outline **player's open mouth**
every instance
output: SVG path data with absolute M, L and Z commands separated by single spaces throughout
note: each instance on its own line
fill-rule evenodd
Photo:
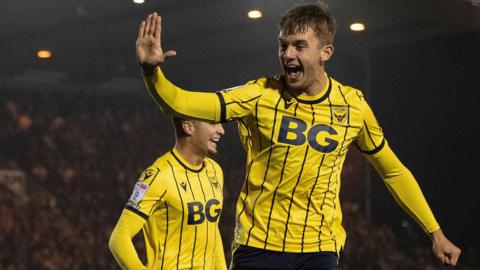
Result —
M 209 140 L 212 144 L 216 146 L 220 139 L 218 138 L 213 138 Z
M 303 67 L 299 65 L 284 65 L 284 68 L 285 72 L 289 79 L 294 79 L 301 75 L 303 72 Z

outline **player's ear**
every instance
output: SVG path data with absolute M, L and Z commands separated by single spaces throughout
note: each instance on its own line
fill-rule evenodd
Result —
M 329 43 L 329 44 L 324 45 L 321 50 L 321 61 L 324 62 L 328 61 L 332 56 L 334 52 L 334 48 L 333 44 Z
M 193 122 L 189 121 L 190 120 L 186 120 L 182 122 L 182 128 L 185 133 L 185 134 L 192 135 L 194 129 L 194 125 Z

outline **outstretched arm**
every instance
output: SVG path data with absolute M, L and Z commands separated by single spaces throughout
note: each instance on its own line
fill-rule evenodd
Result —
M 460 254 L 460 249 L 450 242 L 444 235 L 435 219 L 417 182 L 411 173 L 400 161 L 389 147 L 386 142 L 384 147 L 377 153 L 366 157 L 382 178 L 391 193 L 397 202 L 406 212 L 410 214 L 425 231 L 430 234 L 433 244 L 433 250 L 435 255 L 444 265 L 455 266 Z

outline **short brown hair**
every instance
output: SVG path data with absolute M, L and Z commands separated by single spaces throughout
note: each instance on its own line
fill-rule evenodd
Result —
M 182 126 L 184 121 L 186 121 L 187 120 L 174 116 L 172 117 L 172 121 L 175 133 L 177 139 L 180 138 L 186 137 L 187 135 Z
M 284 34 L 289 35 L 297 33 L 304 33 L 310 28 L 314 30 L 317 36 L 324 45 L 333 43 L 336 30 L 336 22 L 328 10 L 325 3 L 317 3 L 319 4 L 302 5 L 292 9 L 280 20 L 279 27 Z

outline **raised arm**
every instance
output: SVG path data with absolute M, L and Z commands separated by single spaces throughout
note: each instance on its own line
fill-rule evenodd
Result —
M 148 15 L 145 21 L 141 22 L 136 43 L 136 50 L 137 60 L 144 73 L 147 74 L 152 75 L 155 69 L 159 64 L 164 62 L 168 58 L 176 55 L 175 51 L 171 50 L 164 53 L 161 44 L 161 17 L 155 12 Z
M 161 109 L 166 113 L 184 118 L 194 118 L 218 122 L 221 120 L 220 109 L 221 104 L 220 98 L 217 94 L 210 92 L 196 92 L 183 90 L 171 83 L 164 75 L 159 66 L 162 63 L 168 58 L 176 55 L 176 51 L 170 51 L 164 52 L 161 45 L 161 17 L 156 13 L 152 13 L 147 16 L 146 20 L 141 22 L 136 43 L 136 50 L 137 60 L 144 76 L 145 83 L 149 92 Z

